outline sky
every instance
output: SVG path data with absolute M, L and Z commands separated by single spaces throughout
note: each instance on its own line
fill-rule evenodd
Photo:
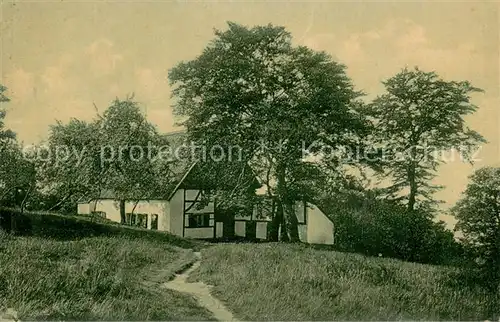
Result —
M 47 137 L 49 126 L 59 120 L 66 123 L 71 117 L 90 121 L 98 110 L 101 114 L 115 97 L 123 98 L 132 93 L 149 119 L 163 132 L 176 130 L 167 78 L 168 70 L 180 62 L 194 59 L 214 36 L 213 29 L 225 29 L 229 20 L 248 26 L 269 24 L 285 26 L 294 38 L 294 43 L 325 51 L 339 62 L 347 66 L 347 73 L 357 88 L 366 92 L 371 99 L 383 91 L 382 81 L 392 76 L 405 67 L 417 66 L 426 71 L 434 71 L 447 80 L 469 80 L 474 85 L 483 89 L 484 93 L 474 95 L 473 103 L 479 106 L 478 113 L 467 118 L 469 125 L 480 132 L 488 141 L 478 152 L 474 166 L 455 160 L 443 165 L 435 182 L 447 187 L 435 196 L 445 201 L 445 208 L 454 204 L 459 198 L 473 170 L 483 166 L 500 164 L 499 97 L 499 4 L 492 2 L 294 2 L 247 2 L 87 1 L 0 1 L 1 50 L 0 83 L 8 87 L 11 101 L 4 106 L 7 110 L 6 125 L 17 133 L 19 140 L 26 144 L 39 142 Z

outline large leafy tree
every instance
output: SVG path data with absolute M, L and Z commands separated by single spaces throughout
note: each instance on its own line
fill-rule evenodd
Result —
M 34 159 L 38 170 L 39 182 L 42 187 L 42 192 L 48 196 L 52 196 L 52 203 L 46 206 L 50 209 L 59 209 L 66 210 L 70 207 L 74 207 L 75 202 L 80 198 L 96 196 L 102 188 L 101 179 L 100 144 L 99 140 L 100 136 L 99 128 L 96 122 L 89 123 L 72 118 L 66 125 L 59 121 L 51 127 L 48 140 L 36 150 Z
M 121 209 L 125 199 L 136 199 L 151 198 L 166 192 L 169 182 L 169 155 L 160 155 L 161 149 L 169 145 L 152 124 L 147 121 L 141 113 L 137 103 L 130 98 L 124 100 L 115 100 L 103 114 L 90 123 L 74 119 L 66 124 L 59 122 L 52 127 L 48 142 L 47 157 L 39 157 L 39 166 L 43 169 L 41 177 L 45 187 L 49 188 L 52 194 L 58 195 L 59 203 L 64 204 L 74 205 L 75 200 L 83 197 L 90 198 L 98 197 L 103 191 L 111 191 L 121 202 Z
M 445 161 L 436 152 L 454 149 L 458 149 L 464 159 L 469 159 L 477 145 L 485 140 L 481 135 L 467 126 L 464 117 L 476 111 L 477 107 L 471 101 L 471 94 L 482 90 L 472 86 L 468 81 L 446 81 L 442 79 L 434 72 L 425 72 L 416 68 L 412 70 L 406 69 L 384 82 L 386 93 L 378 97 L 368 106 L 367 111 L 373 118 L 374 124 L 374 145 L 383 149 L 385 170 L 384 175 L 394 183 L 388 190 L 390 195 L 406 199 L 408 211 L 413 211 L 416 206 L 431 206 L 434 201 L 432 195 L 440 187 L 432 185 L 431 181 L 435 176 L 438 166 Z
M 29 201 L 29 197 L 33 195 L 36 191 L 36 173 L 34 164 L 25 158 L 21 148 L 16 141 L 12 140 L 4 144 L 4 148 L 0 154 L 0 204 L 9 206 L 21 207 L 22 211 Z
M 0 84 L 0 204 L 11 206 L 21 206 L 23 209 L 29 195 L 35 188 L 35 173 L 33 164 L 24 158 L 20 147 L 16 140 L 15 133 L 9 129 L 5 129 L 4 120 L 6 112 L 3 104 L 10 101 L 5 93 L 7 88 Z
M 8 89 L 0 83 L 0 151 L 4 148 L 8 141 L 15 139 L 15 133 L 8 129 L 5 129 L 4 118 L 5 120 L 6 112 L 4 106 L 5 103 L 10 101 L 8 97 L 7 97 L 5 93 Z
M 136 102 L 128 99 L 124 101 L 116 100 L 106 111 L 98 125 L 100 129 L 100 147 L 108 150 L 108 155 L 101 153 L 101 159 L 104 172 L 102 186 L 113 191 L 122 202 L 121 206 L 123 222 L 125 217 L 123 200 L 130 199 L 159 198 L 157 196 L 165 196 L 170 185 L 171 174 L 169 170 L 170 160 L 162 156 L 160 149 L 168 146 L 168 141 L 158 133 L 154 125 L 148 122 L 140 111 Z
M 192 140 L 203 141 L 208 148 L 221 145 L 229 156 L 228 149 L 237 146 L 242 149 L 241 163 L 251 162 L 256 173 L 261 174 L 270 194 L 278 199 L 278 214 L 283 213 L 286 220 L 279 220 L 287 237 L 294 242 L 298 240 L 297 220 L 293 210 L 294 199 L 307 197 L 310 180 L 317 173 L 316 162 L 305 162 L 302 147 L 309 147 L 312 155 L 321 155 L 322 147 L 328 145 L 334 149 L 352 142 L 358 131 L 364 127 L 363 119 L 354 110 L 354 101 L 361 95 L 354 90 L 350 80 L 346 75 L 344 66 L 336 62 L 325 52 L 317 52 L 302 46 L 292 46 L 290 33 L 283 28 L 271 25 L 250 28 L 234 23 L 229 23 L 226 31 L 215 30 L 215 37 L 196 59 L 179 64 L 170 71 L 169 78 L 174 88 L 173 95 L 176 99 L 175 112 L 185 117 L 184 123 Z
M 485 278 L 490 286 L 495 286 L 497 291 L 500 284 L 500 168 L 486 167 L 478 170 L 470 177 L 470 181 L 461 200 L 455 206 L 452 210 L 453 214 L 458 220 L 456 229 L 462 232 L 464 241 L 482 269 Z

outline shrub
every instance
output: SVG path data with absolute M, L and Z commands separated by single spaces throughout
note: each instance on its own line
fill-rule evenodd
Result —
M 326 210 L 335 221 L 335 238 L 337 250 L 362 253 L 366 255 L 392 257 L 414 262 L 440 264 L 457 264 L 461 262 L 462 250 L 461 245 L 455 241 L 453 233 L 445 228 L 443 223 L 437 223 L 432 220 L 430 214 L 421 210 L 408 214 L 405 207 L 396 203 L 363 196 L 356 199 L 351 197 L 347 202 L 326 204 Z

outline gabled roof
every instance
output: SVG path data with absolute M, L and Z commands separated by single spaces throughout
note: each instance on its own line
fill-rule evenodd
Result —
M 159 195 L 152 199 L 163 199 L 170 200 L 178 189 L 182 187 L 187 188 L 202 188 L 209 189 L 220 188 L 218 189 L 231 188 L 235 184 L 247 184 L 250 189 L 258 189 L 261 185 L 252 169 L 248 164 L 240 162 L 214 162 L 192 161 L 188 155 L 183 159 L 181 155 L 181 159 L 173 163 L 170 168 L 173 175 L 173 180 L 165 195 Z M 186 131 L 176 131 L 162 135 L 169 142 L 171 150 L 175 151 L 187 143 L 188 138 Z M 116 194 L 111 190 L 102 190 L 98 199 L 116 199 Z
M 178 189 L 179 189 L 182 184 L 186 179 L 187 177 L 196 165 L 196 163 L 193 163 L 178 182 L 169 194 L 167 198 L 167 200 L 170 200 Z

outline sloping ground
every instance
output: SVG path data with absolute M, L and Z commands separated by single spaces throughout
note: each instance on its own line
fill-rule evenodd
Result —
M 73 220 L 69 217 L 36 215 L 29 214 L 29 230 L 23 229 L 23 234 L 32 235 L 12 237 L 0 231 L 0 312 L 10 309 L 16 311 L 20 320 L 208 320 L 213 318 L 210 312 L 200 307 L 192 297 L 159 287 L 174 276 L 176 271 L 193 261 L 194 257 L 191 247 L 200 247 L 197 242 L 177 238 L 163 233 L 124 228 Z
M 0 228 L 19 236 L 35 236 L 60 240 L 71 240 L 89 237 L 105 236 L 110 237 L 123 237 L 164 243 L 182 248 L 191 249 L 198 249 L 203 243 L 182 238 L 167 233 L 122 225 L 108 220 L 86 216 L 63 215 L 54 213 L 32 212 L 27 212 L 21 213 L 17 210 L 0 207 Z
M 218 321 L 235 321 L 235 319 L 230 311 L 216 298 L 211 295 L 211 286 L 202 282 L 190 283 L 187 280 L 192 272 L 199 268 L 200 264 L 201 254 L 197 251 L 195 254 L 197 258 L 196 262 L 190 267 L 176 276 L 175 278 L 163 285 L 165 287 L 169 289 L 191 295 L 196 299 L 201 306 L 209 310 Z
M 355 254 L 317 250 L 301 245 L 267 244 L 234 244 L 215 246 L 203 250 L 203 259 L 200 269 L 191 274 L 191 281 L 199 280 L 214 286 L 212 293 L 226 304 L 238 319 L 245 320 L 460 320 L 485 320 L 488 316 L 488 306 L 493 299 L 486 293 L 478 289 L 464 289 L 449 281 L 453 268 L 417 264 L 382 258 L 370 258 Z

